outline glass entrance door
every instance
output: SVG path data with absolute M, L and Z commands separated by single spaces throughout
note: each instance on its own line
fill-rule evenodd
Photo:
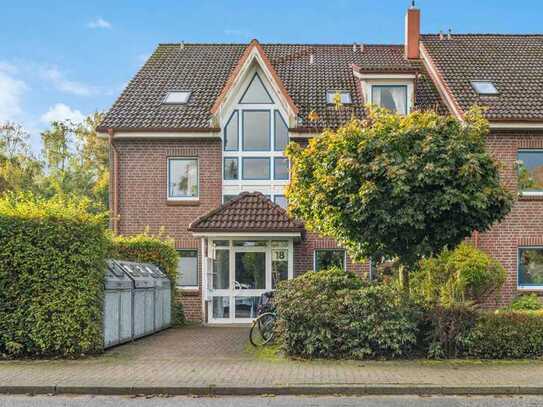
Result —
M 256 316 L 258 302 L 262 293 L 273 290 L 279 280 L 292 277 L 292 270 L 289 271 L 288 241 L 254 240 L 218 240 L 214 242 L 215 257 L 213 261 L 211 298 L 208 314 L 208 321 L 212 323 L 244 323 L 251 322 Z

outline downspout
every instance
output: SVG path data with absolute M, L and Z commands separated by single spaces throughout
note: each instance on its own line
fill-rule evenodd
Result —
M 110 187 L 111 197 L 110 201 L 111 205 L 110 212 L 111 218 L 110 222 L 110 226 L 114 234 L 118 234 L 118 167 L 118 153 L 113 142 L 114 131 L 110 128 L 108 130 L 110 150 Z

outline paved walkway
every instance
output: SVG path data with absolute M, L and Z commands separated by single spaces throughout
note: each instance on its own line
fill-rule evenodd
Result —
M 190 327 L 179 329 L 171 329 L 150 337 L 112 349 L 102 356 L 70 361 L 63 360 L 43 361 L 0 361 L 0 392 L 61 392 L 122 394 L 127 393 L 169 393 L 178 394 L 215 392 L 219 394 L 254 394 L 270 392 L 287 393 L 306 393 L 308 388 L 310 393 L 430 393 L 467 394 L 462 389 L 479 389 L 475 393 L 517 393 L 522 386 L 523 392 L 543 394 L 543 361 L 493 362 L 460 361 L 456 362 L 404 361 L 385 362 L 373 361 L 295 361 L 283 359 L 257 357 L 247 349 L 247 328 L 231 327 L 217 328 Z

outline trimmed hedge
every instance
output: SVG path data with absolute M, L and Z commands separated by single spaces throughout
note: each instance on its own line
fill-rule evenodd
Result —
M 281 346 L 287 354 L 309 358 L 343 358 L 360 359 L 380 357 L 401 357 L 409 355 L 414 349 L 417 339 L 417 317 L 407 300 L 392 285 L 369 285 L 353 274 L 337 269 L 332 269 L 327 271 L 309 272 L 292 280 L 281 283 L 274 298 L 278 314 Z
M 507 312 L 485 313 L 481 315 L 475 326 L 466 337 L 464 341 L 467 356 L 484 359 L 506 359 L 533 358 L 543 356 L 543 311 L 535 312 Z
M 20 356 L 66 356 L 100 352 L 103 348 L 102 333 L 102 299 L 105 259 L 109 249 L 109 241 L 104 231 L 105 214 L 89 214 L 87 202 L 54 198 L 47 201 L 28 195 L 0 197 L 0 352 L 9 357 Z
M 182 325 L 185 321 L 183 309 L 181 302 L 181 292 L 175 288 L 176 284 L 176 276 L 179 257 L 175 248 L 174 241 L 159 234 L 158 236 L 153 236 L 146 233 L 130 236 L 116 236 L 112 238 L 112 247 L 110 257 L 123 260 L 139 262 L 148 262 L 159 266 L 165 271 L 170 279 L 172 286 L 172 321 L 173 325 Z

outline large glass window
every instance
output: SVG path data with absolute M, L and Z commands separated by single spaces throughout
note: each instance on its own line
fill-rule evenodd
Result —
M 237 180 L 239 177 L 238 158 L 236 157 L 226 157 L 224 160 L 224 179 L 227 180 Z
M 246 157 L 242 159 L 242 163 L 243 179 L 250 180 L 270 180 L 270 158 L 260 158 Z
M 277 157 L 275 158 L 274 159 L 274 179 L 277 180 L 288 180 L 289 178 L 289 162 L 287 158 L 281 157 Z
M 265 262 L 266 256 L 266 252 L 235 252 L 235 289 L 266 289 L 266 266 Z
M 520 248 L 518 253 L 519 257 L 518 262 L 518 283 L 519 287 L 543 287 L 543 248 L 535 248 Z
M 215 258 L 213 261 L 213 289 L 229 289 L 229 250 L 217 249 L 215 252 Z
M 372 103 L 396 113 L 403 114 L 403 115 L 407 114 L 407 86 L 403 85 L 372 85 Z
M 243 121 L 243 149 L 246 151 L 271 151 L 270 138 L 270 111 L 257 111 L 247 110 L 242 113 Z
M 199 191 L 198 180 L 198 160 L 195 158 L 173 158 L 168 160 L 168 198 L 179 199 L 191 199 L 198 198 Z
M 259 75 L 255 74 L 252 79 L 240 101 L 241 104 L 272 104 L 273 102 L 262 81 Z
M 543 150 L 522 150 L 518 152 L 518 190 L 524 193 L 543 193 Z
M 286 123 L 282 117 L 279 111 L 275 111 L 274 114 L 275 125 L 274 144 L 274 151 L 283 151 L 286 147 L 289 141 L 288 128 Z
M 187 288 L 198 287 L 198 254 L 197 250 L 179 250 L 178 252 L 180 259 L 178 263 L 177 269 L 176 284 L 178 287 Z
M 237 151 L 239 148 L 239 128 L 238 115 L 239 115 L 238 111 L 234 111 L 226 125 L 224 133 L 224 151 Z
M 332 267 L 338 267 L 345 270 L 345 250 L 337 249 L 323 249 L 315 251 L 315 271 L 327 270 Z
M 272 241 L 272 288 L 275 289 L 280 281 L 288 280 L 288 241 Z

